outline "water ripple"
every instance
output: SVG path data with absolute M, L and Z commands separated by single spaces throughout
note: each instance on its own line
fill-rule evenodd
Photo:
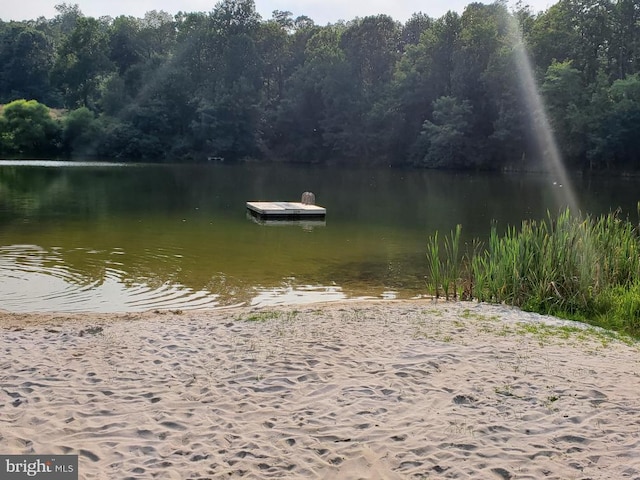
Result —
M 46 248 L 35 245 L 11 245 L 0 247 L 0 309 L 17 312 L 60 311 L 65 312 L 91 311 L 96 312 L 114 312 L 177 309 L 183 310 L 219 307 L 218 295 L 206 290 L 196 290 L 177 283 L 165 282 L 158 286 L 153 286 L 125 271 L 123 263 L 112 258 L 126 253 L 119 249 L 109 252 L 81 248 L 67 251 L 58 247 Z M 139 259 L 144 263 L 162 261 L 168 263 L 176 255 L 172 252 L 149 252 L 144 253 L 148 258 Z M 71 267 L 68 257 L 73 257 L 75 267 Z M 147 271 L 146 276 L 153 276 Z

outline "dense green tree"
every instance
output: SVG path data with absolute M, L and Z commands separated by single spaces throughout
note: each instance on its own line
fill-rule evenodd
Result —
M 595 82 L 589 86 L 588 96 L 587 100 L 588 104 L 583 113 L 586 118 L 585 125 L 588 142 L 586 149 L 586 158 L 581 166 L 583 169 L 591 171 L 612 165 L 612 153 L 607 144 L 607 130 L 609 127 L 607 119 L 612 109 L 612 101 L 610 93 L 610 84 L 608 75 L 602 70 L 597 77 Z
M 129 161 L 138 159 L 153 160 L 157 161 L 163 158 L 162 146 L 159 142 L 158 137 L 147 135 L 140 131 L 131 123 L 109 117 L 99 119 L 101 135 L 96 146 L 96 155 L 101 158 L 111 158 L 123 161 Z
M 608 51 L 610 47 L 613 7 L 611 0 L 576 0 L 574 4 L 576 23 L 580 35 L 579 50 L 576 61 L 577 66 L 584 72 L 587 82 L 592 83 L 601 69 L 611 70 L 611 58 Z
M 474 3 L 467 6 L 461 18 L 462 27 L 460 33 L 458 48 L 454 56 L 454 65 L 452 73 L 452 86 L 451 93 L 456 97 L 470 101 L 475 115 L 472 131 L 478 137 L 478 142 L 490 136 L 493 132 L 493 125 L 497 117 L 499 107 L 495 97 L 492 93 L 491 85 L 486 79 L 486 72 L 496 55 L 500 52 L 504 45 L 512 44 L 514 40 L 510 36 L 512 25 L 511 20 L 505 7 L 499 3 L 488 5 Z
M 96 96 L 100 83 L 105 75 L 111 70 L 112 64 L 108 57 L 109 48 L 106 26 L 97 20 L 92 18 L 81 17 L 77 21 L 75 28 L 63 42 L 53 72 L 53 76 L 63 92 L 66 107 L 87 106 L 92 107 L 97 100 Z
M 254 0 L 221 0 L 215 6 L 212 15 L 214 26 L 218 31 L 226 36 L 232 35 L 245 34 L 249 33 L 258 27 L 261 18 L 256 9 Z
M 611 19 L 611 36 L 609 53 L 610 57 L 611 72 L 616 79 L 623 79 L 626 75 L 640 72 L 640 4 L 635 0 L 619 0 L 614 4 Z
M 218 156 L 233 160 L 260 155 L 260 124 L 261 116 L 260 111 L 264 81 L 264 65 L 259 49 L 259 39 L 261 30 L 260 17 L 252 0 L 223 0 L 216 5 L 207 21 L 201 22 L 196 28 L 203 42 L 196 45 L 202 60 L 199 69 L 206 76 L 201 83 L 198 97 L 189 103 L 194 106 L 193 119 L 189 124 L 189 130 L 193 143 L 193 149 L 203 157 Z
M 267 104 L 274 102 L 282 96 L 285 80 L 287 73 L 287 69 L 290 63 L 290 41 L 291 37 L 289 32 L 293 29 L 293 20 L 288 12 L 276 12 L 279 16 L 271 21 L 263 23 L 259 28 L 256 36 L 258 53 L 260 57 L 262 65 L 262 73 L 264 85 L 264 99 Z
M 176 26 L 173 17 L 166 12 L 162 11 L 151 10 L 145 13 L 145 15 L 139 22 L 139 32 L 138 36 L 140 53 L 147 59 L 160 58 L 164 58 L 172 52 L 175 46 L 176 34 Z
M 119 75 L 123 75 L 133 66 L 139 63 L 143 60 L 143 43 L 140 32 L 141 28 L 138 18 L 121 16 L 116 18 L 111 26 L 108 40 L 109 46 L 109 58 L 117 68 Z
M 640 111 L 640 74 L 635 74 L 614 82 L 610 89 L 610 97 L 612 102 L 611 109 L 602 123 L 602 131 L 600 136 L 604 143 L 607 163 L 605 167 L 614 167 L 624 170 L 638 170 L 640 166 Z
M 94 113 L 85 107 L 81 107 L 72 111 L 64 118 L 62 128 L 62 148 L 65 153 L 73 157 L 80 157 L 88 155 L 94 155 L 96 150 L 96 143 L 99 138 L 100 133 Z
M 454 55 L 462 27 L 459 14 L 448 12 L 423 32 L 418 45 L 408 45 L 394 72 L 394 77 L 390 84 L 388 97 L 381 99 L 382 103 L 378 109 L 381 124 L 387 132 L 382 138 L 386 143 L 383 149 L 389 157 L 421 159 L 423 155 L 421 144 L 420 135 L 424 121 L 431 117 L 433 103 L 438 97 L 451 95 L 451 77 L 453 70 Z
M 535 148 L 535 138 L 533 134 L 533 123 L 536 119 L 535 106 L 531 100 L 532 92 L 527 91 L 524 77 L 528 72 L 526 63 L 528 59 L 524 45 L 515 42 L 511 45 L 506 45 L 496 52 L 483 74 L 483 80 L 487 86 L 487 93 L 493 101 L 495 113 L 491 127 L 493 132 L 489 135 L 485 155 L 490 157 L 483 160 L 489 165 L 493 163 L 496 168 L 536 168 L 531 163 Z
M 536 62 L 542 69 L 546 69 L 554 60 L 560 62 L 572 60 L 576 68 L 580 70 L 589 82 L 594 81 L 600 69 L 609 68 L 611 61 L 608 50 L 611 42 L 612 19 L 614 15 L 613 6 L 610 0 L 560 0 L 537 19 L 533 28 L 531 35 Z
M 315 29 L 306 43 L 303 63 L 286 82 L 283 98 L 273 118 L 274 127 L 268 140 L 268 148 L 278 159 L 283 157 L 299 161 L 317 162 L 331 157 L 342 131 L 338 118 L 341 108 L 345 108 L 332 94 L 345 87 L 347 97 L 352 87 L 345 69 L 344 53 L 340 48 L 340 37 L 344 28 L 340 26 L 329 26 Z
M 636 133 L 640 128 L 635 90 L 640 72 L 640 4 L 635 0 L 560 0 L 543 12 L 535 13 L 521 2 L 510 12 L 505 0 L 490 4 L 470 3 L 461 15 L 451 11 L 436 20 L 418 12 L 403 25 L 382 14 L 320 27 L 311 18 L 277 10 L 265 21 L 257 13 L 254 0 L 220 0 L 210 12 L 180 12 L 174 16 L 152 9 L 142 17 L 93 18 L 84 16 L 76 4 L 59 4 L 55 18 L 20 22 L 0 22 L 0 103 L 26 97 L 54 107 L 64 107 L 61 136 L 48 136 L 52 153 L 60 146 L 68 154 L 154 160 L 191 160 L 215 156 L 308 162 L 401 163 L 441 168 L 535 168 L 546 147 L 536 143 L 538 127 L 545 124 L 543 113 L 535 101 L 535 84 L 540 85 L 549 119 L 566 163 L 581 169 L 638 169 Z M 17 128 L 1 115 L 4 154 L 39 154 L 48 149 L 39 143 L 15 142 Z
M 52 118 L 48 108 L 44 105 L 34 100 L 19 99 L 5 105 L 2 112 L 2 121 L 0 125 L 0 151 L 6 154 L 29 155 L 41 155 L 56 154 L 58 145 L 59 127 Z
M 291 33 L 295 31 L 296 27 L 292 12 L 286 11 L 274 10 L 272 13 L 272 18 L 270 23 L 274 23 L 278 25 L 281 29 L 287 33 Z
M 378 151 L 378 136 L 372 126 L 372 107 L 384 92 L 392 76 L 399 53 L 400 25 L 387 16 L 379 15 L 354 20 L 338 32 L 335 60 L 328 68 L 327 74 L 321 83 L 324 102 L 324 111 L 321 123 L 324 143 L 332 151 L 335 158 L 350 159 L 357 161 L 371 162 L 373 153 Z
M 72 4 L 62 3 L 55 5 L 55 9 L 58 13 L 51 23 L 55 31 L 57 31 L 59 36 L 67 36 L 75 29 L 79 20 L 85 16 L 81 11 L 78 4 Z
M 353 75 L 353 80 L 359 83 L 360 90 L 364 96 L 375 95 L 379 94 L 382 87 L 388 83 L 392 77 L 395 65 L 399 57 L 400 35 L 400 25 L 387 15 L 377 15 L 354 20 L 342 34 L 340 40 L 340 47 L 345 54 L 345 60 L 351 68 Z
M 422 34 L 433 25 L 433 19 L 427 15 L 421 12 L 419 13 L 414 13 L 402 27 L 401 31 L 400 44 L 403 49 L 408 45 L 417 45 L 419 42 Z
M 582 72 L 574 68 L 571 61 L 553 62 L 547 70 L 541 89 L 544 95 L 557 141 L 566 157 L 571 160 L 580 161 L 586 159 L 587 140 L 586 123 L 584 114 L 588 99 L 584 88 Z
M 433 108 L 433 121 L 428 120 L 424 122 L 421 138 L 421 143 L 424 148 L 424 155 L 420 161 L 420 165 L 436 168 L 440 167 L 453 169 L 473 166 L 471 151 L 472 144 L 469 137 L 473 114 L 471 102 L 465 100 L 461 101 L 454 97 L 445 96 L 435 100 Z
M 54 62 L 54 47 L 49 38 L 42 32 L 30 26 L 15 22 L 5 23 L 0 23 L 0 75 L 0 103 L 5 103 L 17 98 L 31 98 L 43 102 L 54 101 L 49 80 L 49 72 Z
M 215 79 L 217 69 L 222 63 L 218 53 L 221 47 L 222 40 L 214 29 L 212 20 L 210 15 L 202 13 L 190 13 L 188 14 L 179 14 L 176 21 L 177 29 L 177 49 L 173 61 L 177 67 L 186 72 L 195 86 L 201 90 L 206 90 Z

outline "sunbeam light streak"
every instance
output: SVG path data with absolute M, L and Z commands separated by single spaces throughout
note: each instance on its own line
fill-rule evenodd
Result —
M 522 34 L 515 18 L 511 16 L 514 34 L 514 52 L 518 77 L 525 102 L 534 130 L 534 135 L 540 151 L 543 155 L 543 161 L 547 171 L 552 174 L 554 181 L 554 186 L 553 190 L 556 204 L 559 209 L 568 207 L 574 215 L 579 214 L 579 206 L 575 192 L 562 159 L 546 110 L 544 103 L 536 83 L 530 59 L 527 53 Z

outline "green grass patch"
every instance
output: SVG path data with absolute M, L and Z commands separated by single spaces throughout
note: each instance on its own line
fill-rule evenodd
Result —
M 499 320 L 499 317 L 495 315 L 488 316 L 486 315 L 477 313 L 472 311 L 468 309 L 464 309 L 460 316 L 465 319 L 472 319 L 490 321 L 495 321 Z
M 589 327 L 581 327 L 566 325 L 558 326 L 541 323 L 518 323 L 513 333 L 517 334 L 532 335 L 542 345 L 550 343 L 551 340 L 572 340 L 583 341 L 594 340 L 606 347 L 612 340 L 618 340 L 628 344 L 634 343 L 634 340 L 629 336 L 625 334 L 619 334 L 613 331 Z
M 292 320 L 300 313 L 296 310 L 292 311 L 276 311 L 266 310 L 264 311 L 258 311 L 242 317 L 240 319 L 245 321 L 254 322 L 264 322 L 278 319 L 285 320 Z

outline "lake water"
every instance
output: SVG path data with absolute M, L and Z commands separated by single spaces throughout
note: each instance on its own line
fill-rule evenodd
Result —
M 426 238 L 436 230 L 446 233 L 461 222 L 465 240 L 487 236 L 493 219 L 503 226 L 531 218 L 538 219 L 563 207 L 563 186 L 548 175 L 461 174 L 388 168 L 368 169 L 279 165 L 136 165 L 51 162 L 0 162 L 0 309 L 17 312 L 60 311 L 126 312 L 162 309 L 220 308 L 236 305 L 292 304 L 353 298 L 411 298 L 425 294 Z M 620 207 L 635 221 L 640 179 L 577 178 L 574 184 L 582 211 L 598 214 Z M 318 204 L 327 208 L 326 222 L 258 224 L 246 215 L 246 200 L 299 200 L 302 191 L 314 191 Z

